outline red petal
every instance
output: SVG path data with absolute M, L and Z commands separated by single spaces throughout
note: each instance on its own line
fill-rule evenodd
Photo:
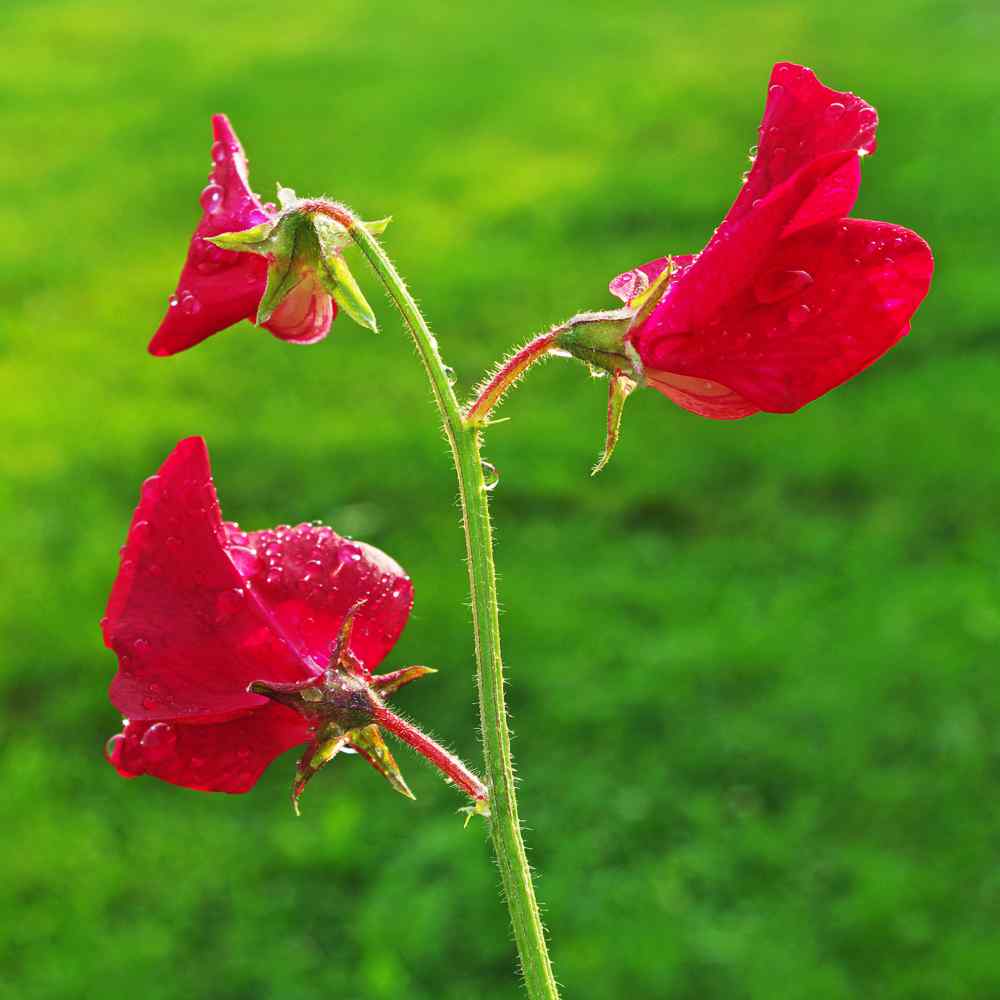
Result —
M 325 338 L 337 313 L 336 303 L 314 277 L 307 277 L 301 281 L 262 326 L 278 338 L 296 344 L 311 344 Z
M 142 722 L 130 721 L 125 725 L 121 739 L 116 736 L 110 762 L 125 776 L 135 776 L 144 773 L 178 785 L 198 790 L 240 793 L 250 790 L 270 763 L 279 755 L 311 738 L 311 733 L 303 717 L 291 709 L 269 702 L 240 717 L 223 722 L 207 723 Z
M 110 597 L 104 625 L 105 642 L 118 653 L 120 668 L 111 685 L 111 699 L 126 717 L 135 720 L 174 719 L 183 716 L 226 715 L 267 703 L 264 698 L 246 693 L 247 684 L 259 678 L 285 682 L 307 678 L 311 668 L 302 662 L 253 593 L 223 545 L 224 534 L 204 441 L 189 437 L 176 447 L 157 474 L 146 481 L 122 555 L 121 567 Z
M 675 272 L 672 280 L 696 259 L 696 255 L 675 255 L 656 259 L 631 270 L 617 275 L 609 284 L 609 291 L 627 304 L 644 291 L 659 277 L 669 262 L 673 265 Z
M 644 372 L 647 384 L 661 392 L 682 408 L 701 416 L 713 419 L 739 419 L 759 412 L 759 408 L 726 386 L 714 381 L 649 369 Z
M 910 319 L 928 290 L 934 262 L 927 244 L 916 233 L 887 223 L 848 219 L 807 230 L 777 242 L 757 262 L 757 277 L 722 303 L 704 325 L 670 333 L 662 322 L 659 334 L 643 331 L 639 351 L 647 368 L 719 382 L 761 409 L 776 412 L 792 412 L 862 371 L 908 332 Z M 707 273 L 701 280 L 709 284 L 713 277 Z
M 302 653 L 325 665 L 329 658 L 330 648 L 339 636 L 347 614 L 361 600 L 365 601 L 355 616 L 350 645 L 351 651 L 370 673 L 392 648 L 406 624 L 413 602 L 412 582 L 393 559 L 371 545 L 343 538 L 323 525 L 303 524 L 293 528 L 281 528 L 251 533 L 246 543 L 258 557 L 251 577 L 255 593 Z M 231 537 L 238 541 L 242 534 L 230 527 Z
M 215 115 L 212 120 L 215 141 L 212 148 L 212 167 L 208 184 L 201 194 L 202 216 L 191 242 L 175 293 L 171 297 L 167 312 L 149 346 L 153 355 L 169 355 L 190 347 L 241 320 L 254 318 L 265 285 L 267 261 L 255 254 L 221 250 L 201 238 L 225 232 L 244 230 L 267 220 L 270 216 L 249 186 L 246 156 L 225 115 Z
M 836 152 L 856 152 L 873 153 L 876 147 L 877 113 L 872 106 L 852 93 L 835 91 L 823 85 L 810 69 L 790 63 L 779 63 L 773 68 L 759 134 L 758 150 L 747 180 L 726 219 L 734 220 L 750 212 L 754 202 L 765 197 L 777 186 L 815 159 Z
M 799 218 L 798 214 L 806 205 L 813 223 L 839 218 L 846 203 L 845 185 L 853 175 L 853 187 L 846 190 L 852 204 L 861 177 L 850 172 L 850 164 L 858 162 L 854 153 L 841 153 L 828 156 L 814 162 L 777 188 L 751 213 L 735 221 L 725 221 L 693 264 L 682 271 L 671 281 L 664 298 L 642 328 L 633 332 L 632 339 L 646 366 L 664 370 L 660 351 L 653 347 L 663 336 L 699 330 L 710 324 L 724 305 L 752 284 L 774 249 L 785 229 Z M 824 205 L 829 212 L 825 220 L 821 210 Z

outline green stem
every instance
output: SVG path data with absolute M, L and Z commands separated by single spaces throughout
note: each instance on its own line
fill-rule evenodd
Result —
M 522 836 L 517 804 L 504 690 L 497 591 L 488 498 L 481 457 L 479 428 L 465 421 L 435 339 L 404 282 L 376 238 L 352 217 L 349 227 L 354 240 L 382 282 L 409 329 L 430 382 L 454 458 L 465 531 L 473 617 L 481 724 L 491 817 L 491 833 L 527 990 L 532 1000 L 557 1000 L 558 996 Z

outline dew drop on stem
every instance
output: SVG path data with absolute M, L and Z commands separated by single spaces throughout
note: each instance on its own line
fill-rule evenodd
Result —
M 481 462 L 484 481 L 484 490 L 489 491 L 494 490 L 499 483 L 500 479 L 499 472 L 493 464 L 484 460 Z

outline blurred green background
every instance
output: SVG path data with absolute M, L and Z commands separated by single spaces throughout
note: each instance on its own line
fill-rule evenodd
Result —
M 416 612 L 386 667 L 429 661 L 442 672 L 401 695 L 401 708 L 478 764 L 469 610 L 450 462 L 412 350 L 373 282 L 358 268 L 385 330 L 376 338 L 341 320 L 321 346 L 294 350 L 246 324 L 172 360 L 144 354 L 176 279 L 209 163 L 210 113 L 228 111 L 250 154 L 254 187 L 268 193 L 276 181 L 346 200 L 367 217 L 395 216 L 386 242 L 428 313 L 465 390 L 509 346 L 580 309 L 609 306 L 608 278 L 651 256 L 700 248 L 733 197 L 755 133 L 771 63 L 783 57 L 812 65 L 829 85 L 862 93 L 881 111 L 880 153 L 867 163 L 858 214 L 913 226 L 937 252 L 936 282 L 909 338 L 872 371 L 796 415 L 718 424 L 685 414 L 651 391 L 633 398 L 616 458 L 596 481 L 586 475 L 601 445 L 605 388 L 577 365 L 554 361 L 529 377 L 486 444 L 502 478 L 494 497 L 515 750 L 529 840 L 559 977 L 569 998 L 983 998 L 1000 996 L 1000 693 L 995 672 L 1000 631 L 1000 442 L 996 166 L 1000 152 L 998 9 L 994 1 L 874 0 L 855 10 L 800 3 L 330 3 L 299 11 L 177 0 L 163 6 L 6 0 L 0 9 L 3 237 L 0 243 L 2 746 L 0 753 L 0 998 L 509 998 L 518 996 L 508 924 L 482 823 L 462 829 L 458 798 L 406 749 L 398 755 L 419 801 L 394 796 L 358 759 L 343 759 L 312 784 L 296 821 L 286 800 L 294 758 L 279 760 L 247 797 L 212 796 L 114 775 L 100 752 L 119 722 L 105 695 L 115 665 L 97 630 L 138 486 L 182 435 L 208 437 L 225 514 L 251 528 L 319 517 L 392 552 L 416 579 Z

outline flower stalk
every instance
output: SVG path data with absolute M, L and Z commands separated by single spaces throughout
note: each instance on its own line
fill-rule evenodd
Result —
M 453 456 L 456 470 L 466 543 L 472 605 L 480 715 L 490 812 L 490 828 L 528 995 L 534 1000 L 557 1000 L 558 992 L 551 966 L 520 826 L 505 701 L 497 590 L 487 486 L 484 477 L 479 424 L 463 415 L 435 338 L 403 280 L 376 238 L 338 205 L 336 211 L 399 310 L 412 337 L 431 386 Z
M 558 327 L 534 338 L 498 365 L 496 371 L 478 387 L 476 396 L 470 403 L 465 412 L 465 421 L 472 425 L 482 425 L 494 407 L 498 405 L 506 394 L 524 375 L 532 365 L 548 356 L 563 328 Z

